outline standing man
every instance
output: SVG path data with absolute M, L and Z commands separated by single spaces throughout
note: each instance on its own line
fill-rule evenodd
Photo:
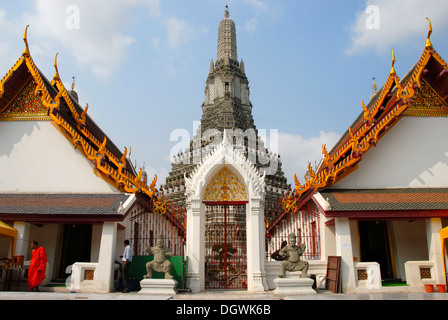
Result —
M 123 293 L 128 293 L 129 291 L 129 284 L 128 286 L 129 278 L 129 270 L 131 265 L 132 259 L 132 250 L 129 244 L 130 244 L 129 240 L 125 240 L 124 243 L 125 248 L 122 260 L 123 260 L 123 270 L 122 274 L 123 286 Z
M 47 258 L 46 252 L 44 248 L 38 246 L 38 241 L 34 241 L 31 243 L 32 255 L 32 260 L 31 258 L 28 274 L 28 283 L 30 291 L 39 292 L 39 286 L 45 278 Z

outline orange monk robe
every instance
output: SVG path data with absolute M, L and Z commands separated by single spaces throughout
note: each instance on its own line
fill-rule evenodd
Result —
M 47 256 L 44 247 L 39 247 L 34 249 L 32 253 L 32 260 L 31 258 L 28 274 L 28 284 L 30 289 L 31 289 L 39 285 L 45 278 L 46 266 L 47 260 Z

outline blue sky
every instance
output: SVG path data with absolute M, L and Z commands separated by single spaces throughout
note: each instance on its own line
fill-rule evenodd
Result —
M 186 129 L 193 137 L 193 123 L 201 119 L 204 90 L 211 59 L 216 59 L 218 25 L 224 15 L 225 5 L 229 5 L 231 17 L 236 22 L 239 59 L 243 59 L 250 84 L 254 120 L 258 129 L 279 130 L 279 152 L 282 157 L 285 174 L 291 184 L 295 173 L 302 178 L 309 162 L 320 161 L 322 144 L 331 148 L 362 110 L 361 100 L 367 102 L 372 92 L 372 77 L 380 88 L 388 76 L 391 65 L 391 49 L 395 50 L 397 75 L 402 78 L 418 59 L 423 51 L 428 30 L 427 17 L 431 18 L 434 31 L 431 38 L 433 45 L 443 58 L 448 60 L 448 0 L 207 0 L 193 1 L 169 0 L 26 0 L 10 1 L 0 0 L 0 77 L 4 75 L 21 55 L 24 45 L 22 39 L 25 26 L 29 25 L 28 39 L 33 59 L 50 80 L 54 76 L 53 60 L 57 52 L 60 76 L 68 88 L 71 84 L 72 77 L 76 77 L 76 88 L 82 106 L 89 104 L 89 113 L 120 149 L 132 148 L 131 160 L 141 167 L 144 163 L 150 177 L 157 173 L 162 184 L 170 169 L 170 151 L 178 142 L 169 139 L 175 129 Z

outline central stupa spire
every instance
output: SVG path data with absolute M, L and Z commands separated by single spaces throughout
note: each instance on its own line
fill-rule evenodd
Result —
M 227 5 L 226 6 L 225 15 L 224 19 L 220 22 L 218 33 L 218 40 L 217 61 L 224 60 L 227 56 L 231 60 L 238 60 L 237 54 L 237 50 L 236 27 L 234 21 L 230 17 L 229 9 Z
M 217 59 L 216 63 L 211 59 L 209 66 L 209 72 L 206 82 L 204 93 L 204 101 L 202 105 L 202 116 L 200 125 L 189 147 L 182 153 L 173 158 L 173 168 L 167 179 L 164 194 L 172 201 L 183 207 L 186 207 L 185 180 L 201 162 L 221 141 L 223 134 L 233 146 L 245 155 L 262 174 L 266 173 L 267 185 L 273 186 L 266 190 L 266 203 L 273 203 L 282 197 L 290 188 L 282 170 L 282 164 L 279 156 L 267 150 L 265 143 L 259 136 L 252 114 L 252 104 L 250 100 L 250 94 L 249 81 L 246 75 L 243 61 L 238 62 L 237 50 L 236 27 L 234 22 L 230 17 L 229 9 L 227 5 L 223 18 L 219 23 Z

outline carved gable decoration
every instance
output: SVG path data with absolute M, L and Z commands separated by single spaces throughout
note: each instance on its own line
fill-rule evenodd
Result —
M 36 120 L 49 120 L 47 113 L 47 109 L 42 103 L 40 97 L 36 96 L 35 92 L 37 85 L 32 78 L 23 88 L 1 114 L 0 119 L 2 121 L 13 121 Z
M 426 81 L 422 79 L 422 84 L 421 89 L 417 90 L 416 93 L 412 99 L 412 102 L 403 115 L 405 116 L 428 117 L 448 117 L 448 105 Z
M 204 196 L 204 201 L 211 202 L 241 201 L 248 201 L 247 193 L 245 187 L 235 174 L 230 170 L 226 167 L 225 167 L 215 175 L 207 187 Z

